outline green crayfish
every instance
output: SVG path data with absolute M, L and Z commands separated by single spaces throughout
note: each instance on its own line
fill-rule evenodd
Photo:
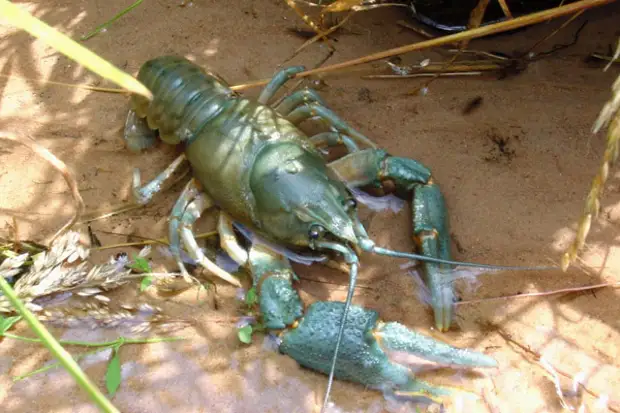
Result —
M 150 60 L 141 67 L 137 78 L 153 92 L 153 101 L 134 94 L 125 129 L 125 139 L 129 148 L 136 151 L 152 146 L 158 138 L 169 144 L 184 144 L 185 152 L 153 181 L 141 188 L 139 170 L 134 173 L 134 193 L 141 203 L 147 203 L 184 160 L 189 161 L 194 178 L 186 185 L 172 211 L 169 223 L 170 248 L 183 274 L 188 274 L 181 258 L 181 240 L 193 260 L 219 277 L 239 287 L 240 281 L 210 261 L 199 248 L 192 232 L 192 226 L 205 210 L 213 207 L 220 211 L 218 229 L 223 249 L 238 263 L 249 268 L 258 293 L 263 325 L 280 334 L 279 351 L 297 360 L 301 365 L 329 375 L 327 402 L 333 378 L 356 382 L 373 388 L 410 395 L 421 395 L 437 400 L 450 393 L 446 388 L 434 387 L 416 379 L 408 368 L 387 358 L 390 351 L 403 352 L 443 365 L 478 367 L 496 367 L 496 360 L 481 353 L 453 347 L 419 334 L 396 322 L 382 322 L 375 311 L 351 305 L 359 263 L 357 254 L 361 251 L 421 261 L 435 316 L 435 326 L 443 332 L 451 325 L 454 300 L 452 281 L 444 272 L 456 265 L 512 269 L 521 267 L 498 267 L 451 261 L 447 219 L 443 196 L 426 167 L 411 159 L 391 156 L 328 109 L 319 95 L 311 89 L 295 91 L 276 105 L 268 104 L 281 85 L 305 68 L 298 66 L 282 69 L 275 75 L 256 100 L 247 99 L 234 92 L 221 78 L 180 57 L 165 56 Z M 393 251 L 381 247 L 371 240 L 357 216 L 357 205 L 350 189 L 382 184 L 386 180 L 393 181 L 399 192 L 412 196 L 414 237 L 422 255 Z M 305 309 L 292 283 L 296 278 L 289 260 L 325 261 L 335 254 L 343 257 L 350 268 L 350 284 L 346 302 L 316 302 Z M 308 137 L 296 125 L 311 118 L 320 118 L 330 125 L 330 130 Z M 318 148 L 344 144 L 350 154 L 328 164 Z M 266 241 L 255 242 L 247 251 L 237 242 L 234 226 Z M 360 149 L 360 143 L 371 147 Z

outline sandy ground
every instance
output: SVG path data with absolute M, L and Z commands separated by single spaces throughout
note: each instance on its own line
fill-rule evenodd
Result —
M 505 79 L 443 79 L 433 83 L 425 96 L 405 94 L 422 84 L 420 80 L 364 80 L 355 72 L 325 78 L 320 92 L 332 108 L 394 155 L 413 157 L 431 167 L 447 198 L 456 259 L 510 265 L 546 265 L 556 262 L 574 235 L 576 221 L 604 148 L 604 136 L 590 134 L 592 124 L 610 92 L 618 67 L 605 72 L 582 61 L 590 52 L 603 52 L 618 39 L 618 3 L 584 14 L 561 33 L 536 49 L 540 52 L 571 41 L 577 29 L 587 20 L 576 45 L 533 62 L 521 75 Z M 443 336 L 432 330 L 432 314 L 419 299 L 415 283 L 400 261 L 365 256 L 354 303 L 378 310 L 384 319 L 397 321 L 453 344 L 486 352 L 497 359 L 501 368 L 485 375 L 450 371 L 425 374 L 429 382 L 460 385 L 483 397 L 468 404 L 464 411 L 551 412 L 562 410 L 551 377 L 525 348 L 543 355 L 552 365 L 572 376 L 584 372 L 588 390 L 611 397 L 610 407 L 620 412 L 620 335 L 618 291 L 610 288 L 584 293 L 459 305 L 455 329 Z M 117 302 L 151 302 L 173 316 L 191 320 L 195 325 L 180 332 L 188 340 L 172 343 L 125 347 L 120 351 L 124 381 L 112 401 L 124 412 L 312 412 L 322 399 L 327 377 L 299 368 L 293 360 L 274 352 L 260 338 L 249 347 L 239 342 L 228 316 L 240 315 L 235 289 L 218 283 L 217 292 L 197 298 L 195 289 L 171 298 L 142 293 L 133 285 L 110 295 Z M 140 167 L 145 178 L 153 177 L 175 157 L 173 148 L 161 146 L 137 156 L 125 150 L 121 135 L 128 104 L 124 97 L 47 84 L 48 80 L 111 86 L 28 35 L 3 24 L 1 31 L 1 74 L 32 79 L 0 78 L 0 130 L 31 136 L 59 156 L 75 172 L 89 212 L 129 203 L 132 168 Z M 223 75 L 232 84 L 268 77 L 304 41 L 287 30 L 305 27 L 283 1 L 196 2 L 183 8 L 176 2 L 146 2 L 85 45 L 133 75 L 145 60 L 162 54 L 179 54 Z M 21 238 L 42 240 L 62 225 L 72 212 L 71 198 L 62 178 L 28 149 L 5 141 L 0 142 L 0 224 L 17 218 Z M 593 225 L 582 268 L 562 272 L 505 272 L 482 275 L 474 289 L 459 283 L 460 298 L 467 300 L 617 281 L 620 183 L 613 172 L 600 217 Z M 0 346 L 0 402 L 5 412 L 92 412 L 97 411 L 64 371 L 57 369 L 14 383 L 11 378 L 42 366 L 51 359 L 43 348 L 6 339 Z M 421 40 L 418 35 L 397 25 L 395 20 L 408 18 L 401 9 L 382 9 L 357 15 L 337 37 L 336 52 L 328 64 Z M 90 223 L 103 246 L 127 241 L 127 233 L 155 239 L 166 236 L 166 218 L 185 181 L 156 198 L 148 207 Z M 17 2 L 48 23 L 77 38 L 129 5 L 120 1 L 73 1 Z M 412 405 L 385 400 L 381 394 L 350 383 L 335 383 L 332 411 L 363 412 L 414 412 Z M 362 216 L 372 237 L 382 245 L 411 251 L 409 210 L 373 212 L 363 207 Z M 303 300 L 345 299 L 346 275 L 320 267 L 297 266 Z M 563 19 L 515 33 L 472 42 L 470 48 L 511 53 L 524 50 L 558 26 Z M 80 362 L 103 390 L 107 353 Z M 100 340 L 114 335 L 114 331 L 52 330 L 64 339 Z M 290 63 L 314 66 L 327 54 L 324 46 L 313 45 Z M 442 58 L 436 51 L 402 55 L 403 63 L 415 63 L 427 58 Z M 469 115 L 461 113 L 468 101 L 478 96 L 483 98 L 481 107 Z M 99 262 L 118 252 L 136 253 L 138 249 L 122 248 L 93 254 Z M 584 400 L 590 411 L 596 411 L 596 398 L 586 392 Z M 204 217 L 196 230 L 209 229 L 214 219 Z M 172 272 L 177 269 L 169 262 L 158 261 Z M 572 381 L 562 376 L 562 387 L 569 388 Z M 386 68 L 385 61 L 364 68 Z M 22 325 L 15 332 L 29 334 Z

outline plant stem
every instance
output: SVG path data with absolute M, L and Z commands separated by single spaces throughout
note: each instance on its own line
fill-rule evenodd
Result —
M 118 409 L 107 399 L 91 381 L 68 352 L 64 349 L 47 329 L 43 325 L 30 310 L 27 309 L 4 278 L 0 276 L 0 288 L 11 303 L 33 330 L 41 339 L 41 341 L 48 349 L 60 362 L 82 388 L 98 406 L 103 412 L 120 413 Z
M 121 337 L 112 341 L 110 341 L 97 343 L 80 341 L 64 340 L 58 340 L 59 344 L 64 345 L 72 345 L 90 347 L 105 347 L 126 344 L 143 344 L 174 341 L 183 340 L 183 337 L 166 337 L 158 338 L 160 337 L 145 339 L 130 339 Z M 3 336 L 5 337 L 23 341 L 37 343 L 42 343 L 42 340 L 36 338 L 32 338 L 16 335 L 9 333 L 4 333 Z
M 56 362 L 43 367 L 20 376 L 15 376 L 12 381 L 19 381 L 39 373 L 41 373 L 59 366 L 61 362 Z M 74 357 L 76 361 L 81 359 L 89 355 L 95 354 L 102 351 L 104 351 L 108 348 L 99 348 L 94 350 L 83 353 Z

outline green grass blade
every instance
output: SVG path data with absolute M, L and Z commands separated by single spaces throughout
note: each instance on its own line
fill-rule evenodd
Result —
M 240 341 L 246 344 L 251 344 L 252 340 L 252 326 L 248 325 L 245 326 L 238 329 L 238 337 Z
M 84 41 L 89 39 L 93 37 L 109 26 L 121 17 L 142 3 L 143 0 L 138 0 L 130 6 L 119 13 L 110 20 L 102 24 L 86 35 L 82 36 L 80 40 Z
M 10 2 L 6 0 L 0 0 L 0 14 L 7 18 L 10 23 L 29 33 L 33 36 L 45 42 L 60 52 L 101 76 L 134 93 L 142 95 L 149 99 L 152 99 L 152 93 L 140 82 L 132 76 L 124 72 L 88 49 Z
M 31 311 L 27 309 L 23 303 L 17 296 L 14 291 L 4 278 L 0 276 L 0 288 L 4 294 L 14 307 L 29 325 L 34 332 L 40 337 L 43 343 L 54 356 L 61 362 L 63 366 L 83 389 L 88 393 L 90 397 L 99 407 L 103 412 L 110 413 L 121 413 L 112 404 L 91 381 L 81 369 L 77 363 L 72 357 L 58 342 L 36 317 Z
M 107 390 L 110 397 L 114 396 L 121 382 L 121 367 L 119 353 L 119 346 L 113 348 L 113 356 L 109 363 L 106 373 L 105 377 Z

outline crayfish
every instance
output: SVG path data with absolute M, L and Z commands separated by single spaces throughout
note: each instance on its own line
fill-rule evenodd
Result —
M 153 92 L 153 101 L 134 94 L 125 127 L 125 139 L 129 148 L 136 151 L 152 146 L 159 138 L 169 144 L 184 144 L 184 153 L 153 181 L 141 188 L 139 170 L 134 172 L 134 193 L 140 203 L 147 203 L 184 160 L 189 161 L 193 175 L 173 208 L 169 222 L 170 248 L 182 273 L 188 275 L 181 256 L 181 240 L 192 259 L 215 275 L 239 287 L 240 281 L 208 259 L 198 246 L 191 227 L 207 209 L 216 208 L 220 211 L 218 226 L 222 248 L 239 264 L 248 267 L 258 294 L 263 326 L 280 334 L 279 351 L 293 358 L 302 365 L 330 376 L 326 396 L 327 401 L 333 378 L 352 381 L 381 390 L 439 399 L 450 391 L 416 380 L 408 368 L 389 359 L 388 352 L 405 352 L 438 364 L 493 368 L 497 362 L 487 355 L 450 346 L 412 331 L 399 323 L 381 321 L 377 312 L 351 304 L 361 251 L 421 261 L 426 285 L 430 289 L 436 327 L 443 332 L 450 327 L 455 297 L 451 280 L 444 272 L 456 265 L 496 267 L 451 261 L 447 214 L 444 199 L 428 168 L 414 160 L 390 155 L 331 111 L 316 92 L 310 89 L 299 90 L 287 96 L 276 106 L 269 103 L 279 89 L 304 67 L 295 65 L 278 71 L 256 100 L 245 98 L 232 90 L 222 78 L 181 57 L 164 56 L 150 60 L 141 67 L 137 78 Z M 399 192 L 412 196 L 414 237 L 422 255 L 394 251 L 378 246 L 368 235 L 357 215 L 357 203 L 350 189 L 382 184 L 386 179 L 394 182 Z M 305 309 L 292 283 L 297 279 L 289 260 L 311 260 L 324 262 L 331 255 L 340 255 L 349 266 L 350 283 L 346 303 L 330 301 L 316 302 Z M 329 124 L 331 130 L 308 137 L 297 125 L 311 118 L 320 118 Z M 328 164 L 318 148 L 344 144 L 349 154 Z M 235 226 L 264 240 L 244 249 L 237 240 Z M 507 269 L 524 267 L 497 267 Z

